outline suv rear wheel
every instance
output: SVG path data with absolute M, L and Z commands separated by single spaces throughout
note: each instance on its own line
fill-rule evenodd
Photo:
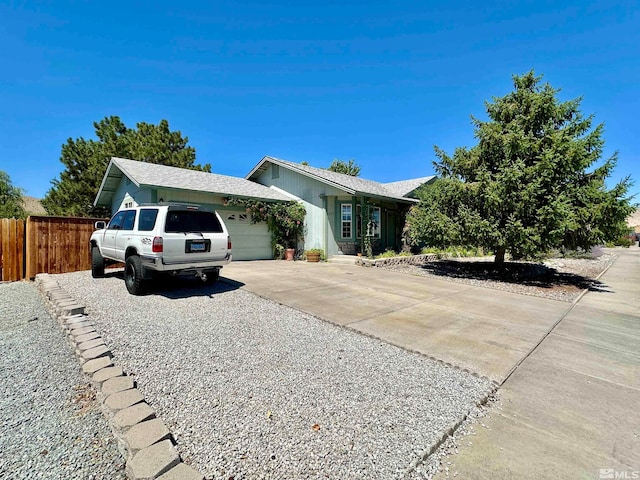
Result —
M 140 295 L 144 293 L 143 270 L 142 264 L 139 255 L 132 255 L 126 258 L 124 273 L 124 278 L 126 287 L 129 293 L 133 295 Z
M 216 283 L 218 281 L 220 274 L 220 270 L 221 269 L 217 268 L 216 269 L 207 271 L 205 272 L 206 276 L 206 280 L 205 283 L 210 284 Z

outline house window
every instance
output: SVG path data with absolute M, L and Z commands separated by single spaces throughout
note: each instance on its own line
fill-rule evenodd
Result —
M 272 175 L 272 179 L 276 179 L 279 178 L 279 165 L 272 165 L 271 169 Z
M 369 207 L 369 220 L 373 221 L 375 225 L 374 224 L 373 234 L 374 238 L 380 238 L 381 226 L 381 211 L 380 207 Z M 363 233 L 362 216 L 361 214 L 362 208 L 360 204 L 356 205 L 356 232 L 357 238 L 361 238 Z M 365 223 L 364 228 L 364 234 L 367 234 L 367 226 Z
M 371 207 L 370 213 L 371 219 L 374 223 L 373 233 L 375 238 L 380 238 L 381 226 L 381 211 L 380 207 Z
M 341 204 L 341 234 L 342 238 L 352 238 L 352 204 Z

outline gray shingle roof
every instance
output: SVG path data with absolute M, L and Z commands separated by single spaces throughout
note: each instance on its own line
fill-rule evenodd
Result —
M 393 192 L 399 196 L 405 197 L 411 194 L 415 190 L 419 187 L 429 182 L 435 178 L 435 176 L 428 176 L 424 177 L 388 183 L 384 183 L 385 188 Z
M 258 172 L 262 170 L 267 162 L 279 165 L 333 186 L 343 190 L 348 193 L 357 195 L 362 194 L 377 197 L 406 201 L 414 201 L 413 199 L 405 197 L 404 194 L 409 193 L 419 185 L 417 182 L 424 179 L 427 181 L 433 177 L 424 177 L 421 179 L 416 179 L 386 184 L 349 175 L 284 160 L 269 156 L 265 156 L 257 166 L 245 178 L 250 179 Z M 405 184 L 417 185 L 412 189 L 405 192 L 405 187 L 401 188 L 395 184 Z
M 291 198 L 276 190 L 246 179 L 204 172 L 113 157 L 110 163 L 95 201 L 95 205 L 109 205 L 113 194 L 123 174 L 139 186 L 146 186 L 186 190 L 219 194 L 225 196 L 230 196 L 248 198 L 256 198 L 270 200 L 291 200 Z

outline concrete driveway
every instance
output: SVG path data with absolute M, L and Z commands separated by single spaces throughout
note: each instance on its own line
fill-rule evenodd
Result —
M 589 292 L 576 304 L 530 297 L 424 277 L 414 277 L 388 271 L 338 264 L 314 264 L 275 261 L 235 263 L 222 270 L 225 276 L 243 284 L 245 289 L 336 323 L 486 376 L 502 385 L 500 391 L 501 407 L 491 409 L 482 427 L 458 445 L 459 453 L 448 459 L 449 471 L 438 474 L 437 478 L 511 479 L 568 478 L 639 478 L 640 474 L 640 323 L 640 249 L 618 249 L 619 258 L 600 279 L 606 287 L 600 292 Z
M 244 289 L 332 322 L 459 367 L 501 383 L 517 365 L 571 307 L 569 303 L 499 291 L 426 277 L 417 277 L 380 269 L 333 263 L 318 263 L 271 261 L 252 261 L 248 262 L 234 262 L 221 271 L 226 279 L 244 284 Z

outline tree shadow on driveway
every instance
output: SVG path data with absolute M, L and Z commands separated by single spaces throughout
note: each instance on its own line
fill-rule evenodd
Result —
M 516 284 L 545 289 L 572 287 L 581 290 L 585 289 L 596 292 L 609 292 L 608 287 L 598 280 L 572 273 L 560 272 L 554 268 L 541 264 L 522 262 L 506 262 L 502 268 L 498 268 L 494 262 L 481 261 L 477 262 L 446 260 L 424 264 L 419 268 L 432 275 L 456 279 L 460 279 L 498 282 Z

